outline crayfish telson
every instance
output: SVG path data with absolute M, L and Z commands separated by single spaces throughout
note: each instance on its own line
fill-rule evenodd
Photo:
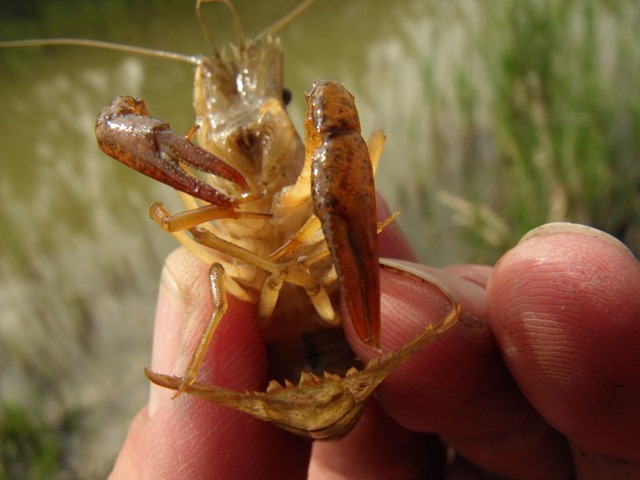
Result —
M 193 59 L 197 67 L 194 96 L 199 147 L 191 143 L 195 128 L 184 138 L 171 131 L 166 123 L 149 116 L 143 101 L 128 97 L 118 97 L 101 112 L 96 125 L 97 142 L 106 154 L 180 191 L 186 211 L 172 216 L 161 203 L 151 206 L 151 217 L 211 267 L 209 273 L 215 308 L 185 374 L 181 378 L 146 371 L 153 383 L 194 395 L 241 410 L 298 434 L 320 439 L 335 438 L 346 434 L 358 419 L 367 398 L 387 374 L 456 322 L 460 309 L 453 300 L 450 313 L 435 327 L 430 326 L 395 352 L 386 353 L 360 369 L 343 336 L 335 304 L 341 298 L 360 338 L 372 346 L 380 345 L 380 294 L 377 234 L 384 225 L 376 223 L 374 173 L 385 139 L 380 131 L 373 134 L 367 146 L 360 133 L 360 124 L 353 97 L 338 82 L 318 81 L 306 96 L 305 144 L 300 140 L 284 107 L 281 44 L 268 33 L 248 42 L 237 25 L 238 39 L 229 56 L 214 47 L 213 57 Z M 270 382 L 265 392 L 241 393 L 195 382 L 199 364 L 226 310 L 225 291 L 241 299 L 256 303 L 261 329 L 270 354 Z M 302 340 L 314 343 L 315 358 L 311 362 L 303 356 Z M 292 369 L 290 358 L 300 349 L 299 365 Z M 204 181 L 193 174 L 189 166 L 207 175 Z M 281 290 L 288 290 L 286 301 L 278 301 Z M 225 1 L 238 23 L 231 1 Z M 196 11 L 202 24 L 199 0 Z

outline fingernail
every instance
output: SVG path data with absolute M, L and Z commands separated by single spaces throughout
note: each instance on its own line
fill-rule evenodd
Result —
M 614 237 L 607 233 L 589 226 L 575 223 L 563 222 L 553 222 L 537 227 L 531 230 L 521 238 L 518 244 L 521 244 L 534 238 L 556 233 L 574 233 L 594 237 L 613 245 L 624 248 L 627 252 L 631 253 L 627 246 Z
M 457 275 L 448 272 L 409 261 L 385 258 L 380 258 L 381 265 L 387 266 L 415 276 L 435 286 L 453 303 L 455 303 L 464 298 L 464 311 L 475 316 L 483 316 L 486 309 L 486 297 L 484 288 Z
M 408 273 L 434 285 L 450 298 L 454 297 L 453 296 L 448 287 L 444 285 L 444 284 L 438 276 L 440 272 L 436 275 L 430 271 L 430 267 L 419 265 L 413 262 L 402 260 L 387 258 L 380 258 L 380 264 Z
M 463 303 L 463 317 L 469 320 L 472 318 L 482 318 L 486 317 L 486 294 L 484 288 L 475 283 L 465 279 L 457 275 L 438 269 L 409 261 L 385 258 L 380 258 L 381 265 L 412 275 L 435 286 L 452 304 Z

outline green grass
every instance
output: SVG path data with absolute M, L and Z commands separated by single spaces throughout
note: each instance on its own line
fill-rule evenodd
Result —
M 640 219 L 640 8 L 632 2 L 621 0 L 610 2 L 595 0 L 549 0 L 532 2 L 512 1 L 484 2 L 483 21 L 487 28 L 479 31 L 477 52 L 487 70 L 492 99 L 490 133 L 495 150 L 494 191 L 474 199 L 473 179 L 469 179 L 471 196 L 461 194 L 456 209 L 463 214 L 468 239 L 476 245 L 475 259 L 493 260 L 531 228 L 547 222 L 567 221 L 587 224 L 606 231 L 624 241 L 638 254 Z M 463 98 L 466 89 L 459 88 L 459 95 Z M 481 157 L 470 161 L 481 162 Z
M 75 413 L 69 411 L 65 412 L 61 418 L 53 419 L 44 419 L 42 411 L 27 409 L 21 405 L 5 402 L 0 405 L 0 480 L 20 479 L 45 480 L 74 478 L 73 474 L 66 469 L 65 458 L 64 440 L 74 430 L 77 417 Z

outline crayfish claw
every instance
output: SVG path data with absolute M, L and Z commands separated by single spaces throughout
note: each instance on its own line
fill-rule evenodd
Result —
M 360 133 L 360 125 L 353 96 L 338 83 L 325 81 L 316 83 L 307 97 L 308 111 L 306 122 L 307 144 L 314 146 L 321 142 L 313 155 L 311 181 L 315 215 L 319 218 L 338 275 L 341 293 L 358 336 L 370 346 L 380 347 L 380 292 L 375 188 L 373 170 L 367 146 Z
M 237 170 L 209 152 L 195 145 L 185 138 L 172 131 L 167 123 L 149 115 L 143 101 L 130 96 L 120 96 L 104 107 L 97 119 L 95 129 L 99 147 L 108 155 L 126 165 L 160 182 L 200 199 L 216 205 L 229 206 L 238 201 L 194 176 L 180 164 L 184 163 L 205 173 L 209 173 L 236 185 L 245 192 L 250 189 L 246 180 Z

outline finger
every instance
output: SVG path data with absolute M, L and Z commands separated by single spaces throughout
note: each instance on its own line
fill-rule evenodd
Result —
M 488 292 L 497 338 L 509 368 L 525 395 L 549 423 L 568 437 L 572 447 L 578 478 L 631 478 L 640 476 L 640 329 L 640 265 L 619 242 L 585 227 L 564 224 L 539 230 L 503 257 L 498 264 Z
M 446 315 L 451 307 L 449 300 L 434 283 L 441 285 L 463 304 L 463 312 L 458 324 L 400 367 L 378 388 L 377 399 L 387 413 L 405 428 L 426 432 L 437 432 L 461 454 L 487 470 L 506 476 L 520 476 L 523 470 L 535 478 L 562 478 L 570 469 L 570 455 L 562 437 L 548 426 L 523 397 L 504 364 L 487 318 L 485 291 L 477 284 L 445 272 L 414 264 L 398 263 L 395 268 L 383 267 L 381 280 L 383 323 L 382 347 L 384 351 L 394 350 L 430 323 L 435 324 Z M 358 355 L 367 359 L 377 354 L 355 339 L 353 345 Z
M 111 478 L 282 478 L 282 465 L 286 464 L 289 478 L 305 478 L 310 445 L 268 424 L 258 421 L 242 413 L 183 394 L 175 400 L 171 399 L 173 392 L 152 385 L 149 405 L 138 414 L 129 431 Z M 163 275 L 158 304 L 153 356 L 151 368 L 157 371 L 182 375 L 204 325 L 211 313 L 212 308 L 208 290 L 207 267 L 180 248 L 168 258 Z M 241 391 L 258 389 L 265 381 L 265 358 L 264 349 L 251 307 L 229 296 L 229 307 L 206 354 L 197 380 Z
M 446 449 L 440 440 L 434 435 L 427 435 L 407 430 L 395 422 L 374 402 L 370 402 L 359 422 L 351 433 L 342 439 L 328 442 L 314 442 L 308 480 L 357 479 L 392 479 L 396 480 L 422 478 L 427 478 L 436 480 L 445 478 Z

